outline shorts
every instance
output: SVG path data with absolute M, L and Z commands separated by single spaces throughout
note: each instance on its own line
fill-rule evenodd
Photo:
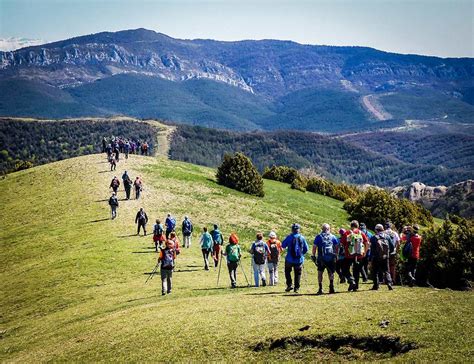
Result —
M 326 269 L 331 273 L 334 273 L 336 269 L 336 264 L 334 260 L 328 261 L 321 260 L 317 262 L 317 270 L 320 272 L 324 272 L 325 268 Z

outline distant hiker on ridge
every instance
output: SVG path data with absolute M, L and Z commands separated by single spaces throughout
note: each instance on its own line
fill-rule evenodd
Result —
M 133 183 L 128 174 L 126 170 L 122 176 L 122 179 L 124 187 L 126 194 L 126 199 L 129 200 L 130 200 L 130 196 L 131 192 L 132 184 Z
M 143 208 L 140 208 L 140 209 L 137 213 L 135 220 L 135 223 L 138 224 L 137 227 L 137 236 L 138 234 L 139 236 L 141 227 L 143 227 L 144 235 L 145 237 L 146 235 L 146 225 L 148 221 L 148 218 L 146 213 Z
M 114 176 L 110 184 L 110 189 L 111 187 L 113 191 L 116 195 L 117 194 L 120 183 L 119 179 L 115 176 Z
M 115 192 L 112 192 L 112 194 L 110 198 L 109 199 L 109 204 L 111 208 L 111 218 L 114 219 L 116 218 L 117 214 L 116 210 L 119 206 L 119 203 Z

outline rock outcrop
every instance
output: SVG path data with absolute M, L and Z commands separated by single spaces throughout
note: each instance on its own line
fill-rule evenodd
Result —
M 445 195 L 448 189 L 446 186 L 435 186 L 437 187 L 427 186 L 420 182 L 413 182 L 410 186 L 406 187 L 397 187 L 392 190 L 392 194 L 400 198 L 406 198 L 414 202 L 419 202 L 427 208 L 430 208 L 434 201 Z

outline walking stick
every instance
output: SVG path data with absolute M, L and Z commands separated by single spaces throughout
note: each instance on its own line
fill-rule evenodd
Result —
M 250 287 L 250 284 L 246 275 L 245 270 L 244 270 L 242 265 L 240 263 L 240 259 L 238 262 L 239 267 L 240 266 L 244 276 L 247 283 L 247 286 Z
M 153 278 L 154 274 L 156 274 L 157 268 L 158 270 L 159 263 L 160 262 L 158 262 L 147 279 L 145 283 L 146 284 L 149 280 Z
M 222 259 L 222 254 L 221 252 L 219 263 L 218 273 L 217 284 L 217 288 L 219 285 L 220 273 L 221 269 Z

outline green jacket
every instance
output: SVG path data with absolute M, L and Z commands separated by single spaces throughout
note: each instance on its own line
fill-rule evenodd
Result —
M 213 240 L 211 234 L 208 232 L 206 232 L 202 234 L 200 241 L 201 249 L 205 249 L 210 250 L 213 248 Z

